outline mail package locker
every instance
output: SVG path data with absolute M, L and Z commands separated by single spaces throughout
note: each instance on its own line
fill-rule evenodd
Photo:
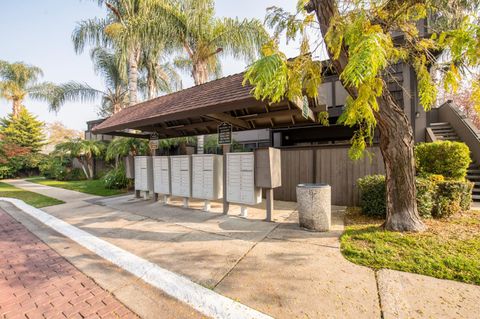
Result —
M 153 156 L 153 164 L 154 186 L 154 192 L 160 194 L 167 195 L 171 195 L 170 168 L 170 160 L 169 156 Z
M 171 194 L 175 196 L 186 197 L 191 197 L 191 155 L 181 155 L 179 156 L 170 156 L 170 163 L 171 185 Z
M 153 191 L 153 168 L 152 157 L 148 156 L 136 156 L 135 159 L 134 169 L 135 171 L 135 190 L 140 191 Z
M 229 202 L 250 205 L 254 205 L 260 203 L 262 199 L 261 188 L 255 186 L 255 171 L 254 153 L 249 152 L 247 153 L 227 153 L 227 201 Z
M 223 155 L 203 154 L 199 154 L 197 155 L 192 155 L 192 197 L 194 198 L 210 200 L 216 200 L 223 197 Z

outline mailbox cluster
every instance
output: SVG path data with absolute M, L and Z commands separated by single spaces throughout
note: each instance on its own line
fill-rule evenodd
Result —
M 166 204 L 170 195 L 184 198 L 184 207 L 188 207 L 188 198 L 205 199 L 205 211 L 210 210 L 210 200 L 217 200 L 223 198 L 223 184 L 224 164 L 222 155 L 200 154 L 196 155 L 164 156 L 135 156 L 135 187 L 138 198 L 140 191 L 145 192 L 146 196 L 150 193 L 163 195 L 163 200 Z M 267 200 L 271 189 L 280 185 L 280 158 L 278 150 L 270 149 L 260 150 L 255 153 L 226 153 L 226 201 L 242 205 L 242 215 L 246 216 L 247 212 L 245 205 L 256 205 L 262 201 L 262 187 L 267 188 Z M 273 205 L 273 196 L 271 200 Z

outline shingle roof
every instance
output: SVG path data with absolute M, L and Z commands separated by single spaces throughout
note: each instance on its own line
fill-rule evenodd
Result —
M 146 121 L 150 121 L 154 120 L 160 122 L 167 119 L 172 120 L 186 116 L 190 113 L 214 106 L 228 105 L 229 103 L 247 100 L 255 100 L 250 93 L 252 87 L 248 85 L 243 86 L 243 73 L 239 73 L 173 93 L 140 103 L 124 109 L 108 118 L 103 122 L 93 128 L 93 133 L 107 133 L 122 129 L 139 127 Z

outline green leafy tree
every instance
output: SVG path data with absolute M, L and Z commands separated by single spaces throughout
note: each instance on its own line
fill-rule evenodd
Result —
M 78 139 L 71 139 L 65 142 L 56 145 L 55 150 L 56 153 L 61 155 L 68 156 L 72 159 L 77 159 L 81 166 L 86 178 L 89 179 L 94 179 L 94 158 L 101 156 L 104 154 L 106 146 L 104 142 L 101 141 L 85 140 L 77 138 Z
M 112 53 L 105 49 L 99 47 L 91 51 L 91 56 L 94 66 L 94 71 L 103 78 L 105 86 L 103 90 L 96 89 L 87 84 L 73 81 L 63 84 L 57 85 L 50 96 L 48 101 L 51 109 L 58 110 L 64 103 L 75 101 L 80 101 L 84 103 L 89 103 L 94 102 L 99 98 L 101 99 L 100 116 L 108 116 L 117 112 L 128 105 L 128 89 L 126 81 L 126 74 L 122 73 L 118 65 L 118 58 L 115 53 Z
M 28 96 L 31 98 L 39 100 L 46 100 L 50 94 L 54 85 L 48 82 L 38 82 L 39 78 L 44 75 L 40 68 L 20 62 L 11 63 L 0 60 L 0 97 L 12 102 L 12 114 L 14 118 L 18 116 L 22 108 L 24 99 Z
M 244 78 L 255 87 L 253 92 L 256 97 L 274 102 L 287 98 L 291 100 L 301 98 L 304 92 L 314 99 L 318 94 L 318 87 L 322 79 L 322 65 L 315 60 L 324 44 L 329 58 L 329 66 L 338 74 L 343 85 L 349 94 L 340 123 L 357 128 L 352 140 L 351 157 L 355 159 L 361 157 L 366 146 L 370 144 L 376 127 L 380 133 L 380 146 L 386 170 L 387 192 L 387 214 L 384 226 L 388 230 L 407 231 L 423 231 L 425 227 L 419 216 L 415 196 L 415 173 L 413 152 L 414 140 L 411 126 L 402 107 L 396 103 L 388 89 L 387 80 L 389 67 L 401 62 L 412 67 L 417 74 L 419 99 L 423 107 L 428 111 L 436 102 L 437 84 L 429 71 L 435 67 L 439 72 L 439 81 L 449 90 L 455 90 L 459 81 L 465 73 L 474 70 L 480 62 L 480 30 L 478 18 L 478 1 L 446 1 L 442 0 L 412 1 L 371 1 L 363 2 L 353 1 L 346 4 L 333 0 L 299 0 L 296 13 L 292 14 L 276 7 L 270 8 L 267 15 L 267 23 L 275 29 L 275 37 L 264 46 L 262 59 L 253 64 Z M 289 40 L 300 37 L 300 51 L 297 59 L 289 60 L 278 48 L 278 36 L 284 32 Z M 420 32 L 418 25 L 432 17 L 438 17 L 426 34 Z M 474 93 L 480 103 L 480 87 L 477 76 Z
M 119 159 L 124 157 L 131 156 L 146 155 L 149 151 L 149 144 L 147 140 L 134 138 L 124 137 L 119 137 L 121 138 L 116 138 L 110 142 L 106 150 L 106 154 L 105 159 L 109 161 L 115 160 L 117 168 Z
M 37 154 L 45 144 L 44 123 L 40 121 L 25 108 L 21 107 L 16 117 L 11 112 L 7 117 L 0 120 L 0 133 L 4 141 L 4 142 L 26 148 L 27 148 L 32 152 Z

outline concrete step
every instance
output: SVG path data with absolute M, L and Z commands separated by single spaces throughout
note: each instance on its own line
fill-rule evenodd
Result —
M 448 131 L 454 131 L 453 127 L 449 126 L 444 126 L 440 127 L 431 127 L 431 128 L 433 132 Z
M 467 175 L 466 179 L 467 178 L 469 180 L 480 180 L 480 175 Z
M 450 132 L 448 133 L 435 133 L 435 136 L 454 136 L 458 137 L 457 133 L 455 132 Z
M 450 126 L 450 123 L 448 122 L 438 122 L 434 123 L 431 123 L 430 125 L 431 127 L 446 126 Z
M 475 168 L 473 169 L 469 169 L 471 168 L 467 169 L 467 174 L 470 175 L 478 175 L 476 174 L 480 175 L 480 169 Z
M 438 137 L 438 139 L 443 140 L 454 141 L 458 142 L 460 141 L 459 137 L 445 137 L 441 136 L 443 137 Z
M 480 200 L 480 195 L 472 195 L 472 200 L 476 202 L 479 202 Z

